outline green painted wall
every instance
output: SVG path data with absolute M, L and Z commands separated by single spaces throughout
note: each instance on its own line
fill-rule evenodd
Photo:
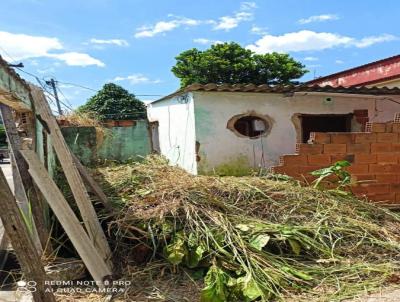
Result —
M 143 157 L 151 153 L 151 146 L 148 128 L 148 124 L 146 120 L 139 120 L 135 126 L 125 127 L 113 127 L 106 130 L 104 137 L 96 136 L 96 129 L 93 127 L 65 127 L 61 128 L 65 139 L 68 145 L 71 149 L 81 160 L 86 165 L 91 165 L 98 161 L 113 160 L 124 162 L 130 160 L 139 160 Z

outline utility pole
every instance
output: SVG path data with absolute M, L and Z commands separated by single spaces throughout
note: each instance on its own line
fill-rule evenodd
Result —
M 52 87 L 54 95 L 56 102 L 59 115 L 63 115 L 62 108 L 61 110 L 60 102 L 57 91 L 56 84 L 56 82 L 53 78 L 48 81 L 46 81 L 46 84 Z

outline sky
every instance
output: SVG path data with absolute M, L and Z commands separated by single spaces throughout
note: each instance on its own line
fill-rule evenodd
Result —
M 331 1 L 303 0 L 265 0 L 247 1 L 225 0 L 78 0 L 2 0 L 0 24 L 0 55 L 9 62 L 16 63 L 23 62 L 25 73 L 18 71 L 26 80 L 36 83 L 35 75 L 42 82 L 53 78 L 57 80 L 61 98 L 66 106 L 75 108 L 83 103 L 107 82 L 117 83 L 135 94 L 143 101 L 153 100 L 179 89 L 179 81 L 170 71 L 175 62 L 175 57 L 182 51 L 193 48 L 206 49 L 213 43 L 234 41 L 257 53 L 284 52 L 305 64 L 309 72 L 301 80 L 308 80 L 398 54 L 400 47 L 400 34 L 398 24 L 400 5 L 398 0 L 377 1 L 373 0 Z

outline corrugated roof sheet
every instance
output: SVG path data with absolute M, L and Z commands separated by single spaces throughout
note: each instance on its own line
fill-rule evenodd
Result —
M 364 86 L 356 87 L 345 87 L 341 86 L 337 87 L 328 86 L 310 85 L 305 84 L 299 85 L 274 85 L 274 86 L 265 84 L 261 85 L 249 84 L 218 84 L 210 83 L 208 84 L 192 84 L 160 99 L 153 102 L 152 103 L 158 102 L 185 93 L 195 91 L 218 92 L 240 92 L 263 93 L 283 93 L 306 92 L 340 93 L 349 94 L 376 95 L 400 95 L 400 88 L 394 87 L 395 88 L 381 87 L 368 87 Z

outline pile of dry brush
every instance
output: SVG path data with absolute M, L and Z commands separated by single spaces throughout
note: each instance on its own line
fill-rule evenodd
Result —
M 201 302 L 242 301 L 295 300 L 332 301 L 354 296 L 361 292 L 372 290 L 397 278 L 400 266 L 400 218 L 397 214 L 349 196 L 338 195 L 303 186 L 291 180 L 273 180 L 269 177 L 227 177 L 193 176 L 178 168 L 170 167 L 164 159 L 157 157 L 148 157 L 144 162 L 100 168 L 98 172 L 103 179 L 109 194 L 114 199 L 117 214 L 110 224 L 110 234 L 115 234 L 115 244 L 119 259 L 136 256 L 131 252 L 141 250 L 146 254 L 145 261 L 164 261 L 204 278 L 204 286 L 201 292 Z

